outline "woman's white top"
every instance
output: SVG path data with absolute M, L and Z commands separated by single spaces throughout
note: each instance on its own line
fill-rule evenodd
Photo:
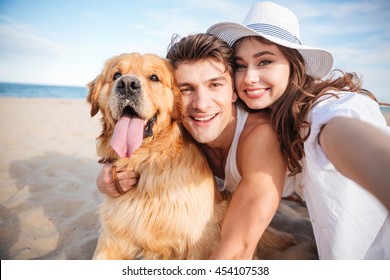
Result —
M 301 195 L 306 202 L 312 223 L 320 259 L 390 259 L 390 218 L 388 210 L 372 195 L 354 182 L 340 174 L 329 161 L 317 140 L 321 127 L 336 116 L 343 116 L 357 118 L 369 123 L 390 134 L 390 128 L 386 126 L 386 122 L 376 102 L 365 96 L 352 93 L 339 93 L 338 98 L 325 99 L 309 112 L 308 120 L 311 125 L 311 133 L 304 145 L 306 157 L 303 161 L 303 173 L 295 177 L 287 177 L 283 196 L 289 196 L 294 190 Z M 247 119 L 248 113 L 237 105 L 237 123 L 234 137 L 225 168 L 225 180 L 218 179 L 220 190 L 234 191 L 241 179 L 236 163 L 236 154 L 239 138 Z
M 323 125 L 336 117 L 341 116 L 355 118 L 371 124 L 390 134 L 390 127 L 388 127 L 377 103 L 366 96 L 353 93 L 339 92 L 337 97 L 325 98 L 309 112 L 307 120 L 311 125 L 311 131 L 309 137 L 304 143 L 305 157 L 303 161 L 302 183 L 303 189 L 303 198 L 306 202 L 312 223 L 320 259 L 390 259 L 390 221 L 389 212 L 380 202 L 377 198 L 351 180 L 339 173 L 328 159 L 318 141 L 318 136 Z

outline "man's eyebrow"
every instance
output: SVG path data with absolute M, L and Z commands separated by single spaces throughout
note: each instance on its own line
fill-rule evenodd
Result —
M 188 82 L 185 82 L 181 83 L 177 83 L 177 86 L 180 87 L 188 86 L 192 86 L 192 84 Z
M 226 77 L 222 76 L 218 76 L 218 77 L 211 78 L 205 81 L 205 83 L 209 83 L 221 81 L 227 81 Z M 177 83 L 178 87 L 183 87 L 190 86 L 190 87 L 194 85 L 190 82 L 183 82 L 181 83 Z
M 212 82 L 225 81 L 227 80 L 225 76 L 217 76 L 219 77 L 212 78 L 208 80 L 208 82 Z

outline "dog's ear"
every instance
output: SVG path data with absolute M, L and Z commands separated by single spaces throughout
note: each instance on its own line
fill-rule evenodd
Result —
M 184 120 L 185 113 L 184 115 L 184 107 L 182 101 L 181 93 L 179 88 L 177 86 L 175 81 L 173 81 L 172 91 L 174 95 L 174 107 L 172 115 L 172 120 L 180 122 Z
M 98 112 L 99 110 L 98 97 L 102 86 L 100 80 L 100 75 L 98 75 L 94 80 L 87 84 L 88 90 L 89 88 L 89 93 L 87 97 L 87 101 L 91 104 L 91 113 L 90 111 L 91 117 L 95 116 Z
M 173 66 L 169 61 L 170 60 L 164 59 L 166 65 L 169 70 L 171 78 L 170 85 L 171 83 L 171 90 L 173 94 L 174 98 L 174 105 L 172 115 L 172 120 L 175 121 L 179 122 L 183 121 L 185 116 L 184 111 L 184 107 L 182 101 L 181 92 L 178 86 L 177 85 L 174 75 L 174 71 Z

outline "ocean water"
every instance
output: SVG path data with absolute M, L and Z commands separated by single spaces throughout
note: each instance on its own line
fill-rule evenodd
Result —
M 388 106 L 381 106 L 380 108 L 383 114 L 390 114 L 390 107 Z
M 87 88 L 85 87 L 61 86 L 37 85 L 26 84 L 10 83 L 0 83 L 0 97 L 11 97 L 34 98 L 48 98 L 71 99 L 85 99 L 88 93 Z

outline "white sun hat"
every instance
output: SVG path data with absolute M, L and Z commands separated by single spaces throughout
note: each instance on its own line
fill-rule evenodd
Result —
M 226 42 L 231 46 L 241 38 L 249 36 L 261 36 L 276 44 L 295 49 L 303 56 L 308 75 L 318 78 L 322 78 L 328 75 L 332 68 L 333 64 L 333 58 L 332 54 L 325 50 L 308 46 L 302 45 L 300 39 L 300 29 L 298 20 L 295 14 L 286 8 L 277 4 L 270 2 L 261 2 L 253 5 L 247 15 L 242 24 L 227 22 L 218 23 L 210 27 L 206 33 L 213 35 Z

